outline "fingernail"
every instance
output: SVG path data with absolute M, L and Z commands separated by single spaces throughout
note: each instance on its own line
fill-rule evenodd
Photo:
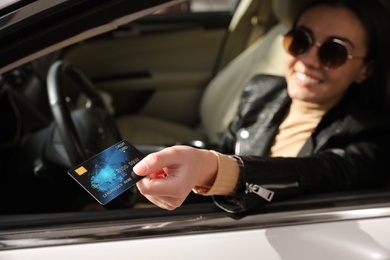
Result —
M 142 177 L 143 173 L 147 170 L 147 168 L 144 162 L 140 161 L 140 162 L 136 164 L 133 168 L 133 170 L 137 175 L 141 175 Z
M 162 169 L 159 170 L 154 173 L 154 175 L 155 173 L 154 178 L 159 179 L 161 179 L 166 177 L 169 175 Z

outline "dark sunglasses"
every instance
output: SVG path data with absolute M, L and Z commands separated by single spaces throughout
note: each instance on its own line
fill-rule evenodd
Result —
M 347 46 L 345 42 L 339 39 L 335 38 L 329 39 L 322 43 L 316 42 L 313 39 L 313 38 L 309 32 L 303 29 L 298 28 L 294 28 L 288 32 L 284 35 L 284 47 L 287 52 L 291 55 L 298 58 L 304 56 L 310 48 L 314 45 L 318 47 L 318 53 L 319 59 L 323 68 L 328 69 L 333 69 L 337 68 L 341 66 L 349 59 L 363 59 L 366 57 L 356 57 L 351 55 Z

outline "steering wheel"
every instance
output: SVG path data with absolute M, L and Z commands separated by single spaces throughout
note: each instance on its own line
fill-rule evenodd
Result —
M 67 155 L 71 165 L 76 165 L 84 161 L 96 153 L 114 144 L 122 139 L 113 117 L 96 88 L 87 76 L 78 68 L 73 63 L 60 60 L 52 64 L 49 70 L 47 79 L 48 89 L 48 96 L 51 110 Z M 65 77 L 69 78 L 79 89 L 87 98 L 86 106 L 75 111 L 70 111 L 65 90 Z

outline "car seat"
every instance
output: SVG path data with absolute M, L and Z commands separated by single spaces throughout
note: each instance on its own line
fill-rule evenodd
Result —
M 124 139 L 128 140 L 137 146 L 146 145 L 162 145 L 182 143 L 193 143 L 192 140 L 199 140 L 209 144 L 217 144 L 219 137 L 225 130 L 235 113 L 238 105 L 241 92 L 245 84 L 254 74 L 263 73 L 275 75 L 284 75 L 284 52 L 282 44 L 283 34 L 291 27 L 293 19 L 297 13 L 309 0 L 272 0 L 272 10 L 278 21 L 265 35 L 259 38 L 244 51 L 228 63 L 210 82 L 206 88 L 201 100 L 200 109 L 200 119 L 201 121 L 200 130 L 162 120 L 157 118 L 141 117 L 136 115 L 117 117 L 117 125 Z

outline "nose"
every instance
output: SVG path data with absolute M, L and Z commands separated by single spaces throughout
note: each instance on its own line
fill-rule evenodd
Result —
M 308 67 L 315 68 L 321 68 L 321 63 L 319 59 L 319 55 L 318 52 L 321 45 L 319 42 L 315 42 L 306 52 L 305 54 L 300 57 L 299 58 L 300 61 Z

